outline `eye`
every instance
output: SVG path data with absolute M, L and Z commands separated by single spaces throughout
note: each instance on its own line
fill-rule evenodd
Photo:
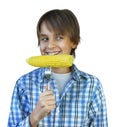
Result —
M 41 37 L 40 41 L 43 42 L 48 42 L 49 38 L 47 37 Z
M 63 39 L 63 36 L 59 35 L 60 36 L 56 36 L 56 40 L 59 41 Z

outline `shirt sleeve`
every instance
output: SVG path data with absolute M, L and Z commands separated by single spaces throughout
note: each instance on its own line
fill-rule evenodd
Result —
M 98 79 L 96 80 L 95 78 L 94 83 L 93 93 L 92 100 L 90 106 L 89 114 L 90 118 L 90 123 L 89 123 L 90 125 L 88 126 L 93 127 L 108 127 L 107 113 L 106 102 L 105 96 L 103 91 L 102 86 L 99 80 Z
M 18 83 L 17 83 L 14 89 L 12 97 L 10 112 L 8 122 L 8 127 L 30 127 L 29 117 L 30 113 L 30 109 L 28 101 L 28 97 L 27 97 L 25 89 L 21 88 L 20 87 Z

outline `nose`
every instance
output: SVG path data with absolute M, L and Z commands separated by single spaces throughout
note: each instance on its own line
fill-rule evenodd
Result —
M 54 40 L 52 39 L 51 39 L 48 44 L 48 48 L 52 48 L 55 47 L 55 43 L 56 44 Z

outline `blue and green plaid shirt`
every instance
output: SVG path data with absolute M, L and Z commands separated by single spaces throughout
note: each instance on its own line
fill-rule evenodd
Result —
M 72 70 L 72 75 L 70 81 L 66 84 L 61 97 L 59 94 L 59 92 L 57 88 L 57 83 L 52 77 L 50 81 L 51 85 L 51 86 L 56 98 L 56 109 L 52 111 L 50 115 L 39 121 L 39 127 L 108 127 L 107 117 L 107 113 L 105 97 L 103 91 L 102 86 L 98 78 L 96 78 L 96 77 L 78 70 L 75 65 L 73 65 Z M 44 77 L 44 73 L 46 68 L 39 68 L 29 73 L 24 75 L 17 80 L 13 93 L 11 105 L 11 108 L 8 123 L 8 127 L 30 127 L 30 122 L 29 117 L 34 108 L 35 108 L 38 101 L 40 97 L 41 92 L 43 92 L 47 83 L 47 81 Z

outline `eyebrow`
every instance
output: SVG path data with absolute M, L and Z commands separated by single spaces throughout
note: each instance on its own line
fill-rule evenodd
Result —
M 40 33 L 40 36 L 48 36 L 46 34 Z
M 40 36 L 49 36 L 47 34 L 41 33 L 40 32 Z M 64 36 L 60 33 L 53 34 L 56 36 L 60 35 Z
M 58 34 L 54 34 L 57 35 L 63 35 L 60 33 L 56 33 Z

